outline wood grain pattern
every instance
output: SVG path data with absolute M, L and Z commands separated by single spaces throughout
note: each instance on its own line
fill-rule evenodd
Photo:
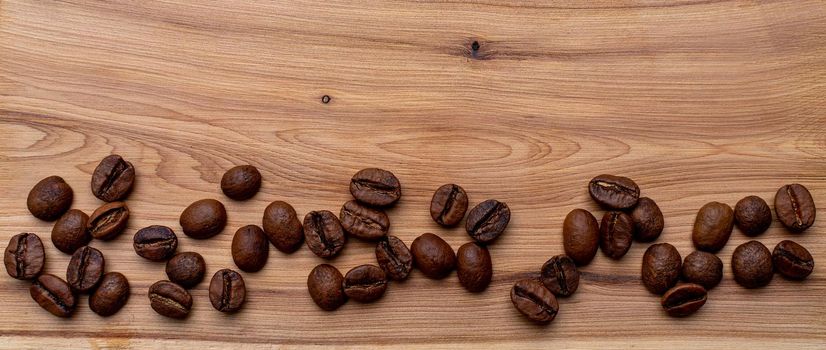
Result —
M 128 306 L 114 317 L 101 319 L 84 304 L 70 320 L 57 319 L 38 308 L 27 293 L 28 283 L 0 277 L 0 348 L 38 348 L 62 345 L 97 348 L 160 347 L 212 348 L 290 345 L 607 348 L 823 348 L 826 344 L 826 278 L 819 264 L 807 282 L 791 282 L 778 277 L 766 288 L 745 291 L 733 282 L 729 268 L 730 252 L 747 238 L 737 231 L 721 254 L 727 275 L 700 313 L 686 319 L 669 319 L 639 281 L 640 260 L 647 244 L 635 244 L 621 262 L 599 255 L 584 271 L 583 285 L 573 297 L 562 300 L 560 317 L 546 328 L 530 324 L 513 309 L 507 296 L 514 280 L 534 274 L 546 259 L 561 252 L 561 221 L 570 209 L 581 207 L 603 214 L 586 195 L 587 180 L 603 171 L 633 177 L 666 215 L 666 229 L 659 241 L 673 243 L 684 256 L 692 251 L 690 232 L 696 210 L 710 200 L 733 203 L 751 193 L 771 201 L 777 188 L 792 181 L 807 185 L 820 208 L 826 208 L 826 12 L 823 1 L 666 0 L 522 1 L 477 0 L 285 1 L 91 1 L 0 1 L 0 241 L 27 230 L 48 239 L 51 225 L 33 218 L 25 208 L 26 193 L 38 179 L 54 174 L 63 176 L 76 190 L 75 208 L 90 212 L 100 204 L 89 192 L 90 175 L 99 159 L 113 152 L 132 160 L 139 174 L 137 187 L 128 200 L 133 215 L 126 233 L 113 242 L 92 242 L 106 254 L 108 270 L 125 273 L 134 287 Z M 508 202 L 514 215 L 507 233 L 491 247 L 496 272 L 487 292 L 472 295 L 459 287 L 455 274 L 436 282 L 415 271 L 407 282 L 392 284 L 382 301 L 371 304 L 349 303 L 333 314 L 320 311 L 306 294 L 306 275 L 321 260 L 304 248 L 289 256 L 273 250 L 264 271 L 245 275 L 250 297 L 243 313 L 226 316 L 211 309 L 204 282 L 194 289 L 195 311 L 184 323 L 165 319 L 151 311 L 145 293 L 150 284 L 165 277 L 162 265 L 135 256 L 130 238 L 137 229 L 152 224 L 170 225 L 180 234 L 177 215 L 193 200 L 210 197 L 224 201 L 230 214 L 226 232 L 205 242 L 181 238 L 180 251 L 197 250 L 208 260 L 208 274 L 233 265 L 229 252 L 232 233 L 243 224 L 260 223 L 263 207 L 277 198 L 293 203 L 300 215 L 317 208 L 335 211 L 349 198 L 347 183 L 354 171 L 370 165 L 393 170 L 405 186 L 403 198 L 390 212 L 393 233 L 409 243 L 422 232 L 436 232 L 456 248 L 469 239 L 462 229 L 440 229 L 427 214 L 431 194 L 441 183 L 458 182 L 468 191 L 472 205 L 490 197 Z M 217 188 L 223 171 L 242 162 L 256 165 L 264 175 L 263 191 L 247 202 L 230 201 Z M 818 262 L 826 261 L 825 218 L 801 235 L 790 234 L 776 221 L 759 239 L 771 248 L 782 239 L 794 239 L 808 248 Z M 343 270 L 375 260 L 371 244 L 351 240 L 333 264 Z M 69 258 L 47 242 L 48 272 L 63 275 Z

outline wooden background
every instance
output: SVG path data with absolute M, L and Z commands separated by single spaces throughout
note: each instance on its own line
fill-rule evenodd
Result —
M 133 287 L 130 301 L 118 315 L 104 319 L 89 311 L 85 295 L 72 319 L 56 319 L 30 299 L 27 282 L 0 277 L 0 347 L 159 347 L 216 348 L 247 345 L 344 345 L 445 347 L 642 348 L 823 348 L 826 344 L 826 213 L 805 234 L 790 234 L 777 221 L 758 239 L 771 248 L 782 239 L 794 239 L 811 250 L 817 262 L 814 274 L 802 284 L 778 277 L 766 288 L 746 291 L 731 280 L 730 252 L 748 239 L 737 230 L 720 255 L 725 265 L 725 279 L 699 313 L 687 319 L 669 319 L 639 281 L 640 260 L 647 245 L 635 243 L 621 262 L 599 256 L 585 269 L 580 291 L 561 302 L 561 314 L 547 327 L 532 325 L 512 307 L 508 294 L 513 281 L 535 274 L 546 259 L 561 252 L 561 223 L 567 212 L 579 206 L 602 214 L 587 196 L 586 181 L 602 172 L 634 177 L 645 195 L 656 199 L 666 217 L 666 229 L 658 242 L 672 242 L 684 256 L 691 252 L 690 231 L 697 208 L 712 200 L 733 204 L 751 193 L 771 201 L 782 184 L 797 182 L 807 185 L 821 209 L 826 201 L 826 2 L 816 1 L 654 0 L 528 1 L 471 0 L 315 1 L 34 1 L 0 0 L 0 239 L 3 249 L 12 235 L 26 231 L 39 233 L 47 245 L 48 271 L 64 277 L 68 258 L 49 242 L 51 224 L 32 218 L 25 206 L 27 192 L 41 177 L 61 174 L 75 190 L 74 207 L 89 213 L 101 203 L 89 191 L 90 174 L 101 157 L 117 152 L 133 162 L 139 175 L 136 190 L 127 200 L 133 214 L 126 232 L 113 242 L 93 242 L 107 257 L 107 270 L 124 272 Z M 336 212 L 349 197 L 348 180 L 358 169 L 375 166 L 392 170 L 403 183 L 403 199 L 390 212 L 392 233 L 408 243 L 423 232 L 435 232 L 456 248 L 470 239 L 462 229 L 440 229 L 428 216 L 429 197 L 439 185 L 455 181 L 466 188 L 473 204 L 492 197 L 509 203 L 514 215 L 506 234 L 491 247 L 495 278 L 486 293 L 470 294 L 459 286 L 455 273 L 440 282 L 427 279 L 416 270 L 407 282 L 392 284 L 383 299 L 370 305 L 351 302 L 332 314 L 316 308 L 306 292 L 306 276 L 321 261 L 305 247 L 290 256 L 273 250 L 263 272 L 244 274 L 249 293 L 244 311 L 230 316 L 211 308 L 205 281 L 192 290 L 196 305 L 186 321 L 165 319 L 150 310 L 146 292 L 151 283 L 165 278 L 164 265 L 136 257 L 130 242 L 135 230 L 151 224 L 169 225 L 180 234 L 180 251 L 198 250 L 208 262 L 208 277 L 221 268 L 234 267 L 228 250 L 233 232 L 244 224 L 260 224 L 262 211 L 271 200 L 287 200 L 302 214 L 322 208 Z M 230 220 L 223 234 L 202 242 L 182 236 L 177 217 L 190 202 L 209 197 L 225 202 Z M 262 191 L 250 201 L 236 203 L 220 194 L 218 183 L 224 170 L 244 162 L 257 166 L 265 176 Z M 375 260 L 372 245 L 352 239 L 333 264 L 343 271 Z

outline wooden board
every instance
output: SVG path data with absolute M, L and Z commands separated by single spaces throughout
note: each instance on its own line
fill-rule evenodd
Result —
M 462 0 L 394 1 L 30 1 L 0 0 L 0 242 L 23 230 L 37 233 L 47 240 L 48 272 L 63 275 L 68 258 L 48 243 L 51 224 L 34 219 L 25 208 L 26 193 L 37 180 L 52 174 L 62 175 L 76 191 L 74 207 L 90 212 L 101 203 L 89 193 L 90 174 L 101 157 L 117 152 L 134 162 L 140 176 L 128 203 L 133 212 L 127 232 L 113 242 L 92 242 L 107 256 L 107 270 L 125 273 L 133 286 L 129 304 L 114 317 L 100 318 L 88 309 L 86 296 L 72 319 L 57 319 L 39 308 L 28 295 L 28 283 L 0 277 L 0 347 L 160 347 L 215 348 L 262 345 L 579 348 L 823 348 L 826 344 L 826 249 L 824 217 L 804 234 L 790 234 L 777 221 L 758 239 L 771 248 L 782 239 L 793 239 L 806 246 L 818 261 L 814 274 L 803 283 L 777 278 L 766 288 L 746 291 L 731 280 L 729 261 L 734 248 L 748 239 L 737 230 L 721 253 L 727 275 L 701 311 L 688 319 L 669 319 L 639 281 L 640 260 L 647 245 L 636 243 L 620 262 L 600 254 L 584 271 L 583 284 L 573 297 L 562 300 L 560 316 L 546 328 L 529 323 L 512 308 L 508 294 L 514 280 L 534 275 L 545 259 L 561 252 L 561 219 L 579 206 L 603 215 L 587 196 L 586 181 L 601 172 L 631 176 L 663 209 L 667 226 L 659 241 L 673 243 L 684 256 L 692 251 L 690 231 L 697 208 L 714 199 L 730 204 L 751 193 L 771 201 L 780 185 L 797 182 L 807 185 L 820 208 L 826 208 L 826 7 L 823 1 L 650 0 L 536 1 Z M 334 313 L 321 312 L 306 294 L 306 275 L 321 260 L 304 248 L 291 256 L 272 250 L 264 271 L 244 274 L 249 290 L 248 303 L 240 314 L 226 315 L 211 309 L 204 282 L 194 288 L 195 307 L 188 321 L 172 321 L 151 312 L 145 292 L 150 284 L 165 277 L 163 264 L 148 262 L 134 255 L 130 238 L 137 229 L 152 224 L 170 225 L 181 237 L 180 251 L 199 251 L 208 261 L 208 276 L 220 268 L 234 267 L 229 252 L 232 234 L 240 225 L 260 223 L 263 208 L 273 199 L 291 202 L 301 215 L 316 208 L 337 211 L 349 197 L 347 182 L 358 169 L 375 166 L 393 170 L 404 184 L 404 197 L 390 212 L 393 233 L 408 243 L 423 232 L 436 232 L 456 248 L 470 239 L 461 228 L 440 229 L 427 214 L 431 194 L 442 183 L 455 182 L 467 188 L 473 204 L 492 197 L 509 203 L 514 215 L 506 234 L 491 247 L 496 274 L 490 288 L 480 295 L 464 292 L 454 275 L 437 282 L 415 271 L 407 282 L 392 284 L 382 301 L 370 304 L 349 303 Z M 229 209 L 229 225 L 221 235 L 203 242 L 181 236 L 177 218 L 186 205 L 200 198 L 220 198 Z M 265 176 L 262 191 L 251 200 L 237 203 L 222 196 L 217 185 L 224 170 L 243 162 L 256 165 Z M 329 261 L 343 271 L 374 260 L 372 244 L 351 240 L 339 257 Z

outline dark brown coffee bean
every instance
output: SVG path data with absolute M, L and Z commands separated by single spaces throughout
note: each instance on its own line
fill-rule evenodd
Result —
M 734 208 L 735 222 L 739 229 L 747 236 L 755 236 L 760 234 L 767 230 L 772 221 L 772 215 L 771 210 L 766 202 L 762 198 L 755 196 L 748 196 L 738 201 Z
M 802 246 L 790 240 L 784 240 L 777 244 L 773 251 L 772 258 L 774 268 L 782 275 L 790 279 L 801 280 L 805 278 L 812 273 L 814 266 L 814 261 L 812 255 Z
M 303 225 L 304 234 L 307 246 L 316 255 L 323 258 L 330 258 L 336 256 L 342 249 L 346 241 L 339 219 L 330 211 L 323 210 L 321 211 L 312 211 L 305 215 Z
M 223 269 L 216 272 L 212 278 L 209 287 L 209 296 L 211 303 L 216 310 L 223 312 L 234 312 L 240 310 L 245 301 L 246 295 L 245 283 L 242 277 L 238 272 L 228 269 Z
M 89 218 L 87 225 L 87 229 L 91 235 L 95 238 L 103 240 L 110 240 L 118 236 L 126 227 L 130 212 L 128 208 L 124 202 L 111 202 L 104 205 L 95 210 Z
M 309 275 L 307 282 L 309 294 L 315 303 L 322 309 L 328 311 L 335 310 L 346 302 L 347 297 L 343 290 L 344 277 L 334 266 L 326 264 L 320 264 L 313 269 Z
M 732 255 L 731 265 L 735 281 L 742 286 L 746 288 L 755 288 L 765 286 L 771 281 L 773 274 L 772 254 L 763 244 L 757 241 L 749 241 L 738 246 L 734 251 Z
M 559 310 L 559 305 L 556 298 L 541 282 L 531 279 L 517 281 L 512 288 L 510 294 L 512 302 L 518 311 L 534 322 L 541 323 L 549 323 L 554 319 Z
M 32 215 L 42 220 L 51 221 L 57 219 L 69 209 L 73 200 L 73 190 L 60 176 L 50 176 L 41 180 L 30 190 L 27 200 L 27 206 Z
M 602 219 L 600 229 L 600 247 L 605 255 L 613 259 L 618 259 L 625 255 L 628 251 L 632 242 L 633 237 L 634 225 L 633 219 L 627 214 L 617 211 L 610 211 L 605 213 Z
M 188 316 L 193 302 L 192 298 L 189 292 L 182 287 L 170 281 L 159 281 L 150 286 L 148 295 L 152 309 L 162 316 L 178 319 L 182 319 Z
M 79 248 L 86 245 L 91 241 L 92 237 L 87 230 L 87 225 L 89 217 L 81 211 L 76 209 L 70 209 L 54 224 L 51 235 L 51 239 L 55 247 L 62 252 L 68 254 L 72 254 Z
M 503 233 L 509 223 L 511 214 L 509 208 L 505 203 L 490 199 L 479 204 L 470 210 L 466 223 L 466 230 L 472 239 L 480 243 L 486 244 L 492 242 Z
M 663 294 L 677 283 L 681 273 L 681 257 L 678 251 L 673 245 L 666 243 L 652 244 L 644 253 L 641 272 L 642 282 L 649 291 L 655 294 Z
M 723 274 L 723 264 L 719 257 L 710 253 L 699 251 L 695 251 L 685 257 L 682 267 L 682 276 L 683 280 L 700 285 L 709 290 L 715 287 L 722 280 Z
M 437 189 L 432 198 L 430 208 L 430 214 L 434 221 L 443 226 L 448 227 L 455 226 L 463 219 L 468 207 L 468 198 L 464 189 L 458 185 L 454 184 L 445 184 Z
M 382 297 L 387 288 L 387 278 L 385 272 L 380 268 L 374 265 L 366 264 L 355 267 L 346 273 L 343 282 L 343 289 L 348 298 L 361 302 L 372 302 Z
M 99 315 L 104 317 L 112 315 L 118 312 L 126 303 L 130 295 L 130 286 L 127 279 L 123 274 L 116 272 L 110 272 L 103 275 L 102 279 L 99 286 L 89 298 L 89 305 L 92 311 Z
M 222 177 L 220 186 L 224 194 L 228 197 L 235 200 L 245 200 L 251 198 L 259 191 L 262 181 L 262 177 L 257 168 L 251 165 L 241 165 L 229 169 Z
M 632 211 L 631 216 L 634 222 L 634 238 L 641 242 L 650 242 L 656 240 L 662 232 L 664 227 L 664 216 L 655 201 L 647 197 L 641 197 Z
M 662 306 L 669 316 L 676 317 L 685 317 L 697 311 L 706 303 L 707 297 L 707 291 L 703 286 L 696 284 L 691 283 L 676 286 L 670 289 L 662 296 L 661 303 Z
M 382 238 L 386 236 L 389 229 L 390 222 L 388 216 L 383 211 L 364 206 L 352 200 L 345 203 L 342 207 L 340 213 L 341 227 L 351 235 L 361 239 L 374 241 Z
M 423 273 L 426 276 L 433 279 L 440 279 L 446 277 L 454 269 L 456 262 L 456 257 L 454 252 L 447 242 L 438 236 L 431 233 L 424 233 L 412 242 L 411 249 L 415 264 Z
M 69 317 L 75 309 L 76 299 L 69 285 L 57 276 L 49 274 L 43 274 L 37 278 L 30 288 L 30 295 L 41 307 L 56 316 L 61 317 Z
M 632 180 L 626 177 L 604 174 L 594 177 L 589 183 L 589 194 L 594 200 L 602 206 L 611 209 L 625 209 L 633 207 L 637 203 L 640 194 L 640 190 L 637 184 Z
M 193 287 L 202 281 L 204 277 L 206 268 L 205 261 L 201 255 L 195 252 L 183 252 L 175 255 L 167 262 L 165 271 L 170 281 L 178 284 L 183 287 L 188 288 Z
M 178 243 L 177 236 L 171 228 L 165 226 L 153 225 L 141 229 L 137 231 L 133 238 L 133 247 L 137 255 L 152 261 L 163 261 L 170 258 L 176 251 Z
M 588 211 L 581 209 L 574 209 L 565 217 L 563 225 L 563 243 L 565 254 L 575 261 L 578 266 L 588 265 L 594 257 L 598 248 L 599 238 L 599 225 L 595 217 Z
M 711 202 L 706 204 L 699 210 L 694 223 L 692 235 L 692 239 L 696 249 L 714 253 L 723 248 L 729 239 L 733 228 L 734 218 L 734 214 L 732 208 L 725 204 L 717 202 Z
M 235 263 L 242 271 L 251 272 L 255 272 L 261 270 L 265 265 L 268 259 L 269 251 L 269 243 L 265 234 L 261 228 L 255 225 L 248 225 L 242 227 L 237 230 L 233 239 L 231 247 L 232 258 Z
M 387 206 L 396 202 L 401 197 L 401 186 L 399 181 L 393 173 L 382 169 L 374 168 L 368 168 L 359 171 L 352 177 L 350 185 L 350 192 L 356 200 L 367 205 L 376 206 Z
M 67 268 L 67 281 L 73 290 L 80 292 L 86 292 L 95 288 L 100 281 L 104 273 L 105 261 L 103 254 L 97 249 L 87 246 L 78 249 L 72 256 Z
M 781 223 L 790 230 L 794 232 L 801 232 L 813 225 L 816 215 L 816 208 L 812 196 L 805 186 L 798 184 L 791 184 L 781 187 L 777 192 L 775 198 L 775 209 L 778 218 Z
M 386 273 L 389 278 L 395 280 L 403 280 L 407 278 L 412 269 L 413 259 L 411 252 L 402 240 L 394 236 L 388 236 L 377 243 L 375 251 L 376 257 L 379 265 Z
M 109 202 L 117 201 L 126 197 L 132 189 L 135 179 L 135 171 L 133 165 L 118 155 L 111 155 L 104 158 L 95 169 L 92 176 L 91 185 L 92 193 L 98 198 L 104 201 Z
M 465 289 L 471 292 L 481 292 L 487 288 L 492 278 L 492 263 L 490 254 L 487 248 L 476 243 L 471 242 L 460 246 L 457 252 L 457 261 L 456 265 L 457 273 L 460 283 Z
M 227 215 L 224 205 L 219 201 L 212 199 L 203 199 L 193 203 L 184 210 L 180 217 L 180 224 L 185 234 L 191 238 L 200 239 L 205 239 L 215 236 L 223 230 L 227 221 Z
M 264 212 L 262 223 L 262 227 L 270 242 L 280 251 L 286 253 L 291 253 L 297 250 L 301 246 L 304 241 L 304 235 L 301 222 L 298 218 L 295 209 L 289 204 L 282 201 L 274 201 L 268 205 Z
M 573 259 L 565 255 L 556 255 L 548 260 L 542 267 L 540 271 L 540 280 L 548 290 L 558 296 L 570 296 L 577 290 L 580 278 L 580 274 Z
M 41 273 L 45 264 L 45 251 L 41 240 L 35 233 L 21 233 L 11 238 L 4 254 L 4 264 L 8 274 L 14 278 L 24 280 L 33 279 Z

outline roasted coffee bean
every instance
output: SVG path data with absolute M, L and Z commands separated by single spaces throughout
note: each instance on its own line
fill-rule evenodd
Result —
M 99 286 L 89 298 L 89 305 L 93 312 L 101 316 L 109 316 L 118 312 L 126 303 L 130 294 L 130 286 L 128 280 L 123 274 L 116 272 L 110 272 L 103 275 L 102 279 Z
M 518 311 L 534 322 L 541 323 L 549 323 L 554 319 L 559 310 L 559 305 L 556 298 L 541 282 L 531 279 L 524 279 L 516 282 L 512 288 L 510 294 L 512 302 Z
M 424 233 L 412 242 L 411 249 L 415 264 L 423 273 L 426 276 L 433 279 L 440 279 L 446 277 L 454 269 L 456 262 L 456 257 L 454 252 L 447 242 L 438 236 L 431 233 Z
M 777 192 L 775 198 L 775 209 L 778 218 L 781 223 L 790 230 L 794 232 L 801 232 L 813 225 L 816 215 L 816 211 L 815 204 L 811 195 L 807 188 L 799 184 L 792 184 L 781 187 Z
M 240 310 L 245 301 L 246 295 L 245 283 L 242 277 L 238 272 L 228 269 L 223 269 L 216 272 L 212 278 L 209 287 L 209 296 L 211 303 L 216 310 L 223 312 L 234 312 Z
M 632 180 L 626 177 L 603 174 L 595 177 L 589 182 L 589 194 L 595 201 L 604 207 L 611 209 L 625 209 L 633 207 L 637 203 L 640 194 L 640 190 L 637 184 Z
M 323 258 L 330 258 L 336 256 L 342 249 L 346 241 L 339 219 L 330 211 L 323 210 L 321 211 L 312 211 L 305 215 L 303 225 L 304 234 L 307 246 L 316 255 Z
M 58 218 L 66 212 L 71 206 L 73 199 L 73 190 L 60 176 L 50 176 L 41 180 L 30 190 L 27 200 L 27 206 L 32 215 L 42 220 L 48 221 L 52 221 Z
M 104 158 L 95 169 L 92 176 L 91 185 L 92 193 L 98 198 L 104 201 L 109 202 L 117 201 L 125 198 L 132 189 L 135 179 L 135 171 L 133 165 L 118 155 L 111 155 Z
M 257 168 L 251 165 L 241 165 L 229 169 L 222 177 L 220 186 L 224 194 L 228 197 L 235 200 L 245 200 L 251 198 L 259 191 L 262 181 L 262 177 Z
M 784 240 L 777 244 L 773 251 L 772 258 L 774 268 L 782 275 L 790 279 L 801 280 L 805 278 L 812 273 L 814 266 L 814 261 L 812 255 L 802 246 L 790 240 Z
M 637 241 L 644 242 L 650 242 L 656 240 L 662 232 L 664 227 L 664 216 L 655 201 L 647 197 L 641 197 L 631 213 L 631 216 L 634 222 L 634 237 Z
M 320 264 L 313 269 L 307 279 L 308 291 L 313 301 L 322 309 L 328 311 L 335 310 L 346 302 L 347 297 L 343 290 L 344 278 L 337 268 L 327 264 Z
M 183 252 L 175 255 L 167 262 L 165 271 L 170 281 L 178 284 L 183 287 L 188 288 L 193 287 L 202 281 L 204 277 L 206 268 L 205 261 L 201 255 L 195 252 Z
M 411 252 L 402 240 L 394 236 L 388 236 L 378 242 L 375 251 L 376 257 L 379 265 L 386 273 L 388 277 L 393 280 L 403 280 L 407 278 L 412 269 L 413 259 Z
M 773 274 L 772 254 L 763 244 L 757 241 L 749 241 L 738 246 L 734 251 L 732 255 L 731 265 L 735 281 L 742 286 L 746 288 L 755 288 L 765 286 L 771 281 Z
M 605 213 L 602 219 L 600 229 L 600 247 L 605 255 L 613 259 L 619 259 L 627 253 L 631 245 L 633 237 L 634 225 L 632 217 L 622 212 L 616 211 L 610 211 Z
M 159 281 L 150 286 L 148 295 L 152 309 L 162 316 L 178 319 L 182 319 L 188 316 L 193 302 L 192 297 L 189 292 L 182 287 L 170 281 Z
M 212 199 L 203 199 L 193 203 L 184 210 L 180 217 L 180 224 L 185 234 L 191 238 L 200 239 L 205 239 L 215 236 L 223 230 L 227 221 L 227 215 L 224 205 L 219 201 Z
M 707 297 L 707 291 L 703 286 L 696 284 L 690 283 L 676 286 L 670 289 L 662 296 L 661 303 L 662 306 L 669 316 L 676 317 L 682 317 L 690 315 L 697 311 L 706 303 Z
M 57 276 L 49 274 L 43 274 L 37 278 L 30 288 L 30 295 L 41 307 L 56 316 L 61 317 L 69 317 L 75 309 L 76 299 L 69 285 Z
M 97 249 L 87 246 L 85 246 L 78 249 L 72 256 L 67 268 L 67 281 L 73 290 L 80 292 L 86 292 L 91 290 L 97 286 L 101 279 L 104 273 L 105 261 L 103 254 Z
M 62 252 L 68 254 L 72 254 L 79 248 L 88 244 L 92 238 L 87 229 L 87 225 L 89 218 L 86 214 L 79 210 L 75 209 L 70 209 L 54 224 L 51 235 L 51 239 L 55 247 Z
M 466 223 L 466 230 L 472 239 L 480 243 L 485 244 L 492 242 L 502 234 L 507 227 L 510 220 L 510 209 L 505 203 L 490 199 L 479 204 L 470 210 Z
M 540 271 L 540 280 L 548 290 L 558 296 L 570 296 L 577 290 L 580 278 L 580 274 L 573 259 L 565 255 L 556 255 L 548 260 L 542 267 Z
M 374 301 L 382 297 L 387 288 L 387 278 L 385 272 L 380 268 L 374 265 L 366 264 L 355 267 L 346 273 L 343 282 L 343 289 L 348 298 L 361 302 L 369 302 Z
M 683 280 L 700 285 L 709 290 L 715 287 L 722 280 L 723 274 L 723 264 L 719 257 L 711 253 L 700 251 L 695 251 L 685 257 L 682 267 L 682 276 Z
M 599 238 L 599 225 L 595 217 L 588 211 L 581 209 L 573 209 L 565 218 L 563 224 L 563 243 L 565 254 L 575 261 L 578 266 L 586 265 L 591 262 L 595 255 L 598 248 Z
M 12 277 L 17 279 L 24 280 L 33 279 L 41 273 L 45 264 L 45 251 L 41 240 L 35 233 L 21 233 L 11 238 L 4 254 L 4 264 L 8 274 Z
M 677 283 L 681 273 L 681 257 L 678 251 L 673 245 L 666 243 L 652 244 L 644 253 L 641 272 L 642 282 L 649 291 L 655 294 L 663 294 Z
M 176 251 L 178 243 L 177 236 L 171 228 L 165 226 L 153 225 L 141 229 L 137 231 L 133 238 L 133 247 L 137 255 L 152 261 L 163 261 L 169 259 Z
M 734 214 L 732 208 L 725 204 L 717 202 L 711 202 L 706 204 L 698 211 L 693 228 L 692 237 L 693 242 L 696 248 L 700 250 L 714 253 L 723 248 L 729 239 L 733 228 L 734 218 Z
M 251 272 L 255 272 L 261 270 L 265 265 L 268 259 L 269 251 L 269 243 L 265 234 L 261 228 L 255 225 L 247 225 L 238 229 L 233 239 L 231 247 L 232 258 L 235 263 L 242 271 Z
M 376 206 L 387 206 L 396 202 L 401 197 L 401 186 L 399 181 L 393 173 L 382 169 L 374 168 L 368 168 L 358 171 L 352 178 L 350 184 L 350 192 L 356 200 L 367 205 Z
M 490 254 L 487 248 L 476 243 L 471 242 L 460 246 L 457 252 L 457 261 L 456 265 L 457 273 L 460 283 L 467 290 L 471 292 L 481 292 L 487 288 L 492 278 L 492 263 Z
M 95 238 L 103 240 L 110 240 L 118 236 L 126 227 L 130 212 L 128 208 L 124 202 L 111 202 L 104 205 L 95 210 L 89 218 L 87 225 L 87 229 L 91 235 Z
M 767 230 L 772 221 L 772 215 L 771 210 L 766 202 L 762 198 L 755 196 L 748 196 L 738 201 L 734 208 L 735 222 L 739 229 L 747 236 L 755 236 L 760 234 Z
M 345 203 L 342 207 L 340 213 L 341 227 L 351 235 L 361 239 L 374 241 L 386 237 L 390 223 L 388 216 L 383 211 L 364 206 L 353 200 Z
M 430 212 L 431 216 L 435 222 L 443 226 L 448 227 L 455 226 L 463 219 L 468 207 L 468 198 L 464 189 L 458 185 L 454 184 L 445 184 L 437 189 L 432 198 L 430 208 Z
M 301 246 L 304 241 L 304 235 L 301 222 L 298 218 L 295 209 L 289 204 L 282 201 L 274 201 L 267 206 L 263 214 L 262 227 L 270 242 L 280 251 L 286 253 L 291 253 L 297 250 Z

